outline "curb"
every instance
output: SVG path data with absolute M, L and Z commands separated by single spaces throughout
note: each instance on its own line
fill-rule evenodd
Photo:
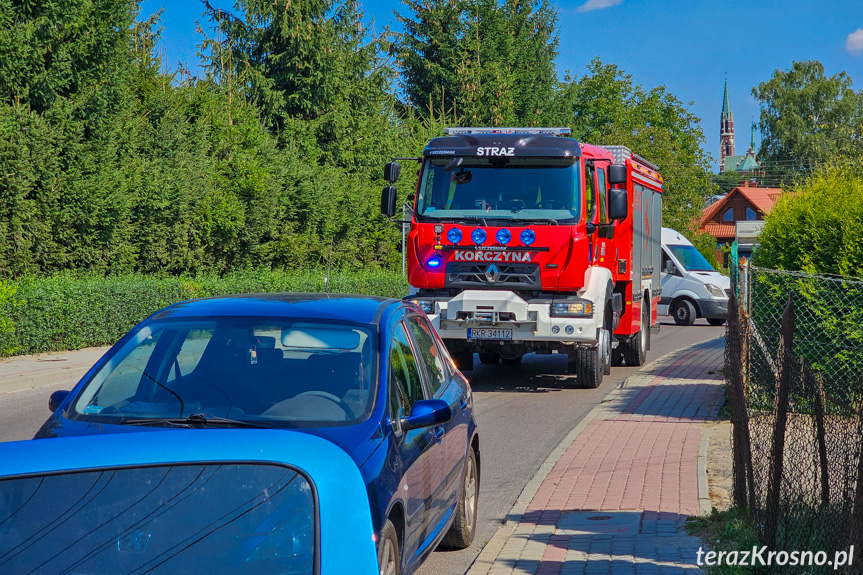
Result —
M 650 362 L 628 377 L 610 392 L 602 402 L 591 410 L 564 438 L 552 451 L 523 489 L 513 506 L 506 516 L 504 524 L 498 529 L 468 569 L 465 575 L 487 575 L 506 543 L 515 531 L 533 498 L 546 478 L 562 455 L 589 424 L 601 414 L 606 412 L 605 404 L 611 396 L 627 387 L 627 382 L 630 378 L 639 377 L 665 363 L 670 363 L 667 358 L 690 352 L 699 347 L 707 346 L 723 337 L 719 337 L 682 348 Z M 697 471 L 698 481 L 699 515 L 705 514 L 702 505 L 702 497 L 706 500 L 708 515 L 710 510 L 706 470 L 707 434 L 702 430 L 699 446 Z

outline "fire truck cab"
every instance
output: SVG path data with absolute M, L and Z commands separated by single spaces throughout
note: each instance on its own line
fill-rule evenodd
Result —
M 483 363 L 517 364 L 527 352 L 567 354 L 570 370 L 584 386 L 596 387 L 613 364 L 641 365 L 645 361 L 651 327 L 658 326 L 656 313 L 660 290 L 662 179 L 655 166 L 621 146 L 596 146 L 577 142 L 566 128 L 447 128 L 444 136 L 430 141 L 423 152 L 406 246 L 408 279 L 414 293 L 408 296 L 426 311 L 461 369 L 472 369 L 474 351 Z M 385 179 L 391 184 L 383 190 L 381 212 L 390 217 L 394 216 L 399 165 L 394 162 L 385 166 Z

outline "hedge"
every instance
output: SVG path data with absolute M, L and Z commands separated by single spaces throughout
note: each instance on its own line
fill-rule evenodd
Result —
M 324 292 L 325 272 L 282 272 L 265 270 L 230 274 L 225 276 L 165 277 L 136 274 L 108 276 L 73 274 L 63 274 L 46 277 L 24 277 L 14 281 L 0 282 L 0 356 L 67 350 L 93 346 L 111 345 L 136 324 L 154 312 L 170 304 L 194 298 L 242 293 L 287 292 Z M 375 271 L 331 274 L 330 292 L 401 297 L 408 293 L 408 283 L 399 273 Z

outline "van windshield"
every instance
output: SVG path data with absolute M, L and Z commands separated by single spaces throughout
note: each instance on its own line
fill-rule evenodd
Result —
M 706 259 L 693 245 L 670 245 L 667 246 L 674 256 L 682 265 L 687 271 L 716 271 Z
M 577 158 L 503 158 L 463 157 L 459 158 L 431 158 L 424 163 L 417 205 L 417 214 L 420 219 L 435 220 L 469 218 L 520 220 L 554 220 L 564 224 L 578 221 L 581 201 L 579 166 Z

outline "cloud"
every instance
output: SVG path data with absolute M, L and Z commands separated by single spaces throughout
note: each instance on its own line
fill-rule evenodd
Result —
M 846 49 L 850 54 L 859 55 L 863 54 L 863 27 L 848 35 L 846 42 Z M 594 1 L 595 0 L 590 0 L 588 4 Z
M 578 12 L 588 12 L 593 10 L 606 8 L 614 6 L 621 4 L 623 0 L 590 0 L 578 7 Z

